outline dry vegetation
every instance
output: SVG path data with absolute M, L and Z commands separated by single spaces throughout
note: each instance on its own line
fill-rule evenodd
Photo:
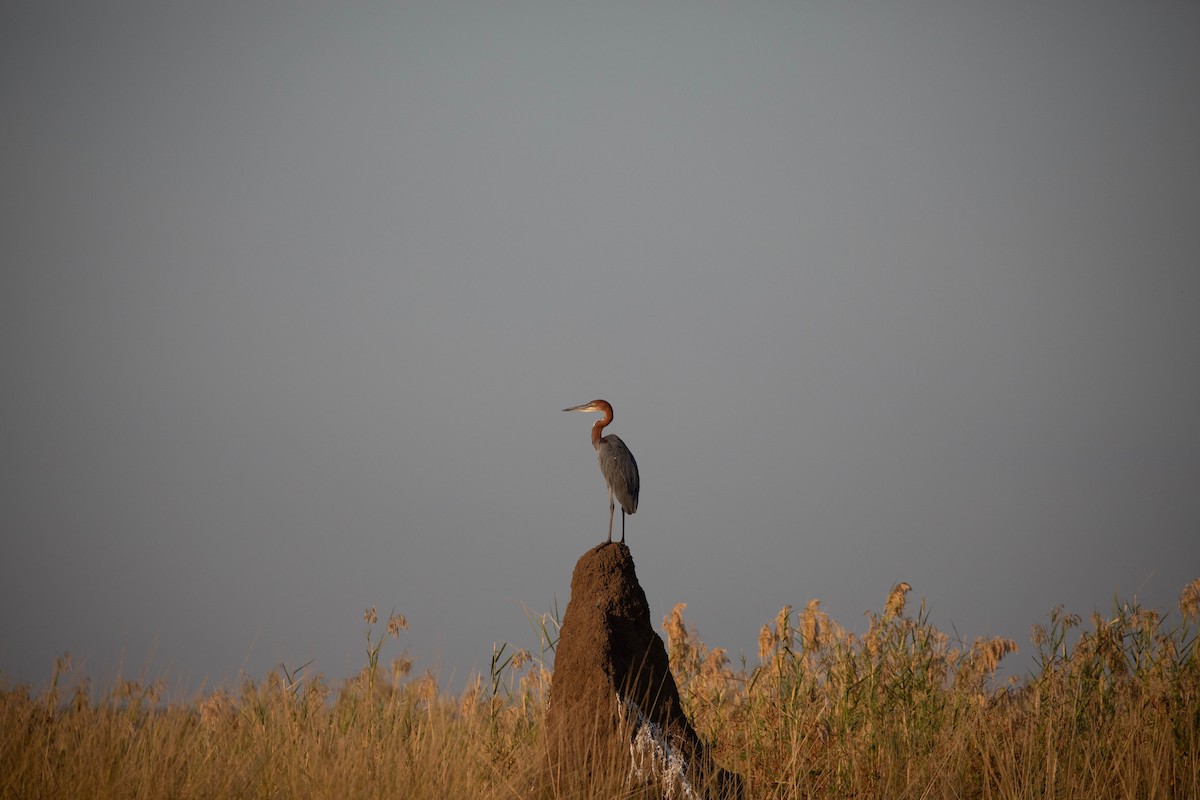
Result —
M 698 733 L 712 743 L 720 763 L 745 775 L 748 797 L 911 798 L 1200 798 L 1200 656 L 1194 644 L 1200 603 L 1199 579 L 1184 589 L 1178 614 L 1163 615 L 1125 602 L 1082 627 L 1080 617 L 1057 610 L 1031 634 L 1037 665 L 1032 675 L 996 686 L 995 667 L 1017 644 L 1000 638 L 960 644 L 930 625 L 923 609 L 905 614 L 907 584 L 896 586 L 865 634 L 849 634 L 811 603 L 799 613 L 786 608 L 760 634 L 758 664 L 731 668 L 724 650 L 707 648 L 684 621 L 680 604 L 664 622 L 673 670 Z M 553 644 L 553 619 L 543 618 L 541 654 L 497 648 L 490 676 L 477 679 L 461 696 L 443 696 L 431 675 L 410 675 L 410 662 L 401 655 L 386 669 L 378 663 L 384 643 L 400 636 L 407 623 L 395 615 L 377 638 L 374 609 L 367 611 L 367 665 L 360 675 L 333 689 L 319 676 L 299 678 L 284 668 L 233 693 L 212 693 L 189 703 L 167 702 L 160 685 L 125 682 L 98 694 L 63 662 L 50 686 L 38 691 L 22 686 L 0 688 L 0 798 L 217 797 L 557 798 L 624 797 L 627 764 L 621 752 L 586 774 L 549 771 L 542 731 L 550 675 L 544 664 Z

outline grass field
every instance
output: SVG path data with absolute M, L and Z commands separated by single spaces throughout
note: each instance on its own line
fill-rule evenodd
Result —
M 1200 655 L 1196 647 L 1200 578 L 1184 589 L 1179 608 L 1163 615 L 1125 602 L 1087 621 L 1057 608 L 1030 635 L 1037 666 L 1028 677 L 997 683 L 996 665 L 1018 645 L 1003 638 L 960 643 L 930 625 L 922 608 L 906 611 L 908 585 L 895 586 L 865 634 L 849 634 L 812 602 L 800 612 L 786 607 L 760 633 L 757 663 L 731 665 L 723 649 L 707 647 L 685 621 L 681 604 L 663 622 L 673 670 L 696 730 L 711 744 L 721 765 L 744 775 L 748 798 L 1200 798 Z M 412 675 L 404 655 L 383 664 L 407 624 L 395 615 L 380 632 L 373 608 L 367 612 L 367 658 L 363 672 L 339 686 L 281 668 L 262 681 L 180 702 L 164 698 L 162 685 L 125 682 L 98 692 L 63 660 L 49 687 L 0 687 L 0 798 L 610 798 L 650 796 L 626 790 L 627 754 L 618 751 L 586 773 L 549 768 L 543 729 L 555 620 L 545 618 L 538 652 L 497 648 L 490 676 L 480 676 L 459 696 L 446 696 L 431 675 Z

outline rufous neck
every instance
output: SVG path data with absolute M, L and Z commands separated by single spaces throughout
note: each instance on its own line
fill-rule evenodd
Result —
M 603 428 L 613 421 L 613 414 L 611 408 L 604 411 L 604 415 L 601 419 L 596 421 L 593 426 L 591 432 L 592 443 L 594 448 L 598 449 L 602 435 Z

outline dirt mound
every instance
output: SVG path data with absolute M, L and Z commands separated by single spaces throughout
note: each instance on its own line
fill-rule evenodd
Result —
M 662 640 L 652 628 L 645 594 L 637 579 L 629 548 L 621 542 L 599 544 L 580 558 L 573 572 L 571 591 L 556 650 L 546 727 L 553 743 L 551 751 L 585 769 L 599 769 L 598 759 L 604 759 L 608 768 L 615 757 L 626 761 L 631 783 L 661 782 L 666 796 L 727 798 L 740 796 L 740 778 L 716 767 L 683 711 Z

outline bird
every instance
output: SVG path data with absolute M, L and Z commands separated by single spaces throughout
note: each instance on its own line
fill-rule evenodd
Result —
M 622 528 L 621 543 L 625 542 L 625 515 L 636 513 L 640 487 L 640 479 L 636 460 L 624 442 L 614 434 L 602 436 L 603 429 L 612 422 L 614 415 L 612 405 L 605 400 L 597 399 L 585 404 L 564 409 L 565 412 L 603 412 L 603 417 L 595 422 L 591 431 L 592 444 L 598 454 L 598 461 L 609 490 L 610 512 L 608 543 L 612 543 L 612 527 L 615 508 L 614 497 L 619 501 L 622 509 Z

